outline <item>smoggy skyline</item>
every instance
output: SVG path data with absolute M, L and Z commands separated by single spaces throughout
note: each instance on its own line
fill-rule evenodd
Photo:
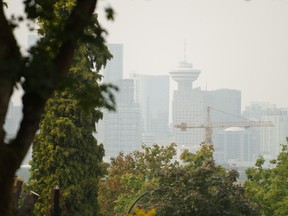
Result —
M 284 98 L 288 88 L 286 82 L 288 75 L 288 1 L 282 0 L 253 0 L 249 1 L 241 0 L 152 0 L 110 0 L 110 5 L 116 10 L 116 18 L 114 22 L 103 22 L 103 26 L 107 28 L 109 35 L 107 39 L 109 43 L 124 43 L 124 74 L 127 78 L 130 72 L 149 74 L 166 74 L 177 66 L 177 62 L 184 60 L 184 44 L 186 44 L 186 60 L 192 63 L 195 69 L 200 69 L 201 73 L 194 86 L 199 86 L 203 89 L 213 90 L 223 88 L 242 90 L 242 107 L 247 106 L 252 101 L 266 101 L 275 104 L 279 107 L 288 107 L 288 99 Z M 109 5 L 107 1 L 101 1 L 101 6 Z M 101 20 L 104 15 L 100 14 Z
M 101 0 L 98 9 L 100 19 L 102 24 L 109 32 L 107 43 L 122 43 L 124 47 L 124 76 L 128 78 L 130 73 L 154 74 L 168 75 L 168 72 L 175 68 L 178 62 L 183 60 L 185 55 L 187 61 L 192 63 L 194 68 L 201 70 L 200 78 L 195 82 L 194 87 L 199 86 L 203 89 L 213 90 L 223 88 L 236 89 L 242 91 L 242 104 L 243 108 L 252 101 L 266 101 L 275 104 L 279 107 L 288 107 L 288 99 L 284 96 L 288 89 L 286 82 L 288 75 L 288 1 L 282 0 L 182 0 Z M 115 22 L 104 21 L 103 7 L 110 5 L 116 10 Z M 27 43 L 27 31 L 20 29 L 16 33 L 20 45 L 25 47 Z M 9 2 L 9 10 L 20 14 L 22 1 L 17 0 Z

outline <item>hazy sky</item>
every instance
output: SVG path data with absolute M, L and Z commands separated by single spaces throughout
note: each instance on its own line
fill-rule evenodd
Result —
M 224 88 L 230 88 L 242 90 L 242 108 L 252 101 L 265 101 L 277 104 L 278 107 L 288 107 L 288 60 L 288 0 L 253 0 L 249 1 L 241 0 L 115 0 L 101 1 L 102 6 L 110 3 L 117 13 L 115 23 L 102 23 L 109 31 L 108 43 L 124 43 L 124 72 L 127 77 L 132 72 L 148 74 L 166 74 L 176 66 L 178 62 L 184 59 L 184 41 L 186 41 L 186 59 L 193 64 L 193 67 L 202 71 L 194 86 L 200 86 L 209 90 Z
M 193 67 L 202 71 L 194 86 L 199 86 L 203 89 L 213 90 L 223 88 L 230 88 L 242 90 L 242 108 L 252 101 L 265 101 L 277 104 L 278 107 L 288 107 L 288 66 L 288 0 L 164 0 L 100 0 L 100 12 L 102 7 L 110 4 L 116 10 L 116 20 L 109 23 L 102 21 L 104 27 L 109 31 L 108 43 L 124 43 L 124 73 L 127 78 L 131 72 L 147 74 L 156 74 L 167 75 L 169 71 L 176 67 L 177 63 L 184 59 L 184 43 L 186 40 L 186 60 L 192 63 Z M 17 35 L 21 44 L 27 43 L 27 36 L 18 30 Z M 23 1 L 17 0 L 9 2 L 11 11 Z M 99 17 L 103 20 L 102 12 Z

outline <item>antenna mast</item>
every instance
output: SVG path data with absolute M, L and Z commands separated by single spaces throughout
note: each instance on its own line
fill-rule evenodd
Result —
M 184 38 L 184 62 L 186 62 L 186 38 Z

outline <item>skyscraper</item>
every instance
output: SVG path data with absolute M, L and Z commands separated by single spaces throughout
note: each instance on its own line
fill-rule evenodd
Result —
M 156 143 L 160 145 L 165 145 L 169 143 L 169 127 L 168 129 L 169 121 L 169 75 L 152 75 L 132 74 L 132 77 L 135 83 L 135 90 L 136 102 L 139 103 L 141 111 L 142 127 L 142 140 L 144 144 L 149 145 Z
M 117 156 L 120 151 L 124 152 L 126 154 L 141 148 L 141 133 L 140 110 L 139 105 L 135 102 L 133 97 L 134 89 L 134 85 L 133 80 L 129 79 L 123 79 L 118 82 L 118 86 L 120 90 L 117 96 L 117 101 L 116 112 L 112 112 L 105 110 L 103 112 L 104 115 L 102 124 L 102 128 L 99 132 L 102 137 L 101 143 L 103 142 L 105 150 L 105 156 L 109 157 L 113 156 Z
M 241 117 L 241 91 L 232 89 L 219 89 L 217 90 L 207 91 L 203 91 L 204 103 L 204 108 L 208 106 L 212 108 L 211 111 L 211 121 L 214 122 L 228 122 L 239 121 Z
M 245 160 L 251 157 L 252 152 L 251 148 L 250 137 L 243 128 L 237 128 L 234 127 L 230 128 L 213 128 L 212 140 L 214 145 L 214 156 L 215 160 L 219 163 L 225 163 L 230 160 Z M 243 121 L 241 114 L 241 93 L 239 90 L 229 89 L 218 89 L 220 90 L 203 91 L 204 99 L 204 108 L 208 106 L 212 108 L 210 110 L 212 126 L 213 127 L 213 123 L 223 123 L 223 125 L 229 122 L 229 123 Z
M 178 83 L 178 89 L 174 91 L 173 95 L 172 108 L 172 119 L 173 125 L 177 125 L 182 123 L 186 123 L 188 125 L 199 125 L 203 124 L 204 116 L 203 107 L 204 109 L 204 104 L 202 91 L 198 88 L 193 88 L 192 84 L 198 77 L 201 71 L 193 69 L 192 64 L 186 62 L 180 62 L 177 68 L 169 73 L 171 78 Z M 203 129 L 189 129 L 189 131 L 184 131 L 174 128 L 174 140 L 178 146 L 184 146 L 189 149 L 193 148 L 197 146 L 204 141 L 204 133 Z
M 241 154 L 241 159 L 246 158 L 246 152 L 250 153 L 250 149 L 247 149 L 246 134 L 227 131 L 225 132 L 223 128 L 221 129 L 213 128 L 213 122 L 222 123 L 225 125 L 225 122 L 239 122 L 241 117 L 241 91 L 230 89 L 222 89 L 210 91 L 203 91 L 199 88 L 193 88 L 193 83 L 198 77 L 201 71 L 193 69 L 192 64 L 185 62 L 181 62 L 176 69 L 170 72 L 170 77 L 178 83 L 178 89 L 174 91 L 172 106 L 172 120 L 174 126 L 185 122 L 190 127 L 186 131 L 182 131 L 178 128 L 173 128 L 174 141 L 178 146 L 179 149 L 186 148 L 193 151 L 198 149 L 200 144 L 205 141 L 204 127 L 207 127 L 208 107 L 210 107 L 210 114 L 212 125 L 212 139 L 215 150 L 215 157 L 220 162 L 225 161 L 231 157 L 234 157 L 233 152 L 234 150 Z M 240 137 L 244 141 L 233 150 L 232 145 L 228 146 L 227 142 L 229 142 L 237 136 Z
M 107 160 L 112 156 L 117 156 L 120 151 L 122 151 L 126 154 L 141 148 L 141 127 L 140 106 L 135 102 L 134 91 L 134 81 L 131 79 L 123 79 L 123 44 L 110 44 L 108 46 L 114 58 L 109 62 L 103 72 L 104 80 L 105 83 L 111 83 L 118 86 L 120 92 L 115 92 L 116 106 L 116 112 L 114 112 L 103 110 L 103 120 L 96 125 L 97 131 L 96 137 L 99 142 L 103 143 L 105 151 L 105 156 Z
M 275 158 L 281 150 L 281 144 L 286 144 L 286 137 L 288 137 L 288 109 L 282 108 L 277 108 L 275 104 L 255 102 L 246 107 L 243 113 L 244 117 L 254 120 L 267 121 L 271 121 L 274 125 L 274 127 L 266 127 L 260 128 L 255 131 L 257 136 L 258 151 L 257 155 L 261 154 L 264 155 L 268 155 Z
M 123 79 L 123 44 L 108 44 L 108 48 L 113 57 L 107 64 L 103 71 L 103 75 L 104 77 L 103 81 L 109 83 L 115 83 L 122 79 Z

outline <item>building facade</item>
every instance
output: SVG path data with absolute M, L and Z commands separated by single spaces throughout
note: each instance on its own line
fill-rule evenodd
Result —
M 131 79 L 123 79 L 123 44 L 110 44 L 108 46 L 110 51 L 113 56 L 112 60 L 108 62 L 107 66 L 103 71 L 103 83 L 111 83 L 115 85 L 119 88 L 119 91 L 114 93 L 116 104 L 116 112 L 103 110 L 103 120 L 100 120 L 96 126 L 97 130 L 96 137 L 99 143 L 103 143 L 105 151 L 105 160 L 109 160 L 109 158 L 117 156 L 121 151 L 127 154 L 135 150 L 139 150 L 141 147 L 141 123 L 140 108 L 138 104 L 135 100 L 135 96 L 134 81 Z
M 172 123 L 173 127 L 180 124 L 185 123 L 188 125 L 197 127 L 204 123 L 204 114 L 203 110 L 204 106 L 204 100 L 202 91 L 198 88 L 193 88 L 193 83 L 198 77 L 200 73 L 200 70 L 194 70 L 192 64 L 186 62 L 180 62 L 177 68 L 170 72 L 170 76 L 173 80 L 177 82 L 178 88 L 173 92 L 172 111 Z M 204 130 L 200 128 L 192 128 L 187 131 L 183 131 L 177 128 L 173 128 L 173 141 L 175 141 L 179 148 L 194 149 L 198 147 L 200 143 L 204 141 Z
M 123 44 L 108 44 L 108 48 L 113 57 L 112 58 L 107 64 L 103 71 L 103 81 L 109 83 L 113 83 L 117 82 L 122 79 L 123 79 Z
M 225 163 L 226 161 L 234 158 L 239 160 L 246 159 L 250 153 L 249 143 L 245 142 L 251 137 L 244 132 L 231 131 L 224 127 L 218 128 L 212 124 L 215 123 L 221 123 L 231 126 L 235 122 L 241 121 L 241 91 L 230 89 L 222 89 L 210 91 L 204 91 L 199 88 L 193 88 L 193 83 L 198 77 L 201 71 L 193 69 L 192 65 L 186 62 L 181 62 L 177 68 L 170 73 L 171 78 L 178 83 L 178 89 L 174 91 L 172 106 L 172 116 L 173 126 L 185 123 L 190 127 L 184 131 L 177 128 L 173 128 L 173 139 L 180 149 L 186 148 L 192 151 L 199 149 L 199 144 L 205 141 L 205 129 L 208 125 L 209 118 L 211 120 L 212 126 L 212 143 L 213 141 L 215 151 L 214 156 L 218 163 Z M 236 140 L 236 136 L 238 141 L 237 142 L 229 143 L 233 140 Z M 235 157 L 235 152 L 237 152 L 239 156 Z M 208 112 L 208 106 L 210 111 Z
M 282 148 L 281 144 L 286 144 L 286 137 L 288 137 L 288 108 L 277 108 L 274 104 L 259 102 L 254 102 L 250 104 L 252 105 L 246 107 L 243 113 L 244 117 L 254 120 L 265 121 L 270 121 L 275 125 L 272 127 L 262 127 L 255 130 L 257 145 L 257 155 L 261 154 L 262 155 L 266 155 L 267 157 L 271 157 L 275 158 L 280 152 Z
M 142 125 L 142 142 L 147 145 L 151 145 L 155 143 L 162 145 L 167 145 L 169 142 L 169 75 L 152 75 L 132 74 L 131 76 L 135 83 L 135 92 L 136 102 L 140 105 Z

